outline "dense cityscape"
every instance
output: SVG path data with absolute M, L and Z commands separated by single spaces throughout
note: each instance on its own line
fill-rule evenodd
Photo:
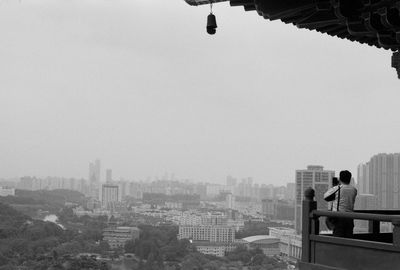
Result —
M 399 144 L 400 126 L 394 121 L 398 111 L 400 68 L 400 1 L 384 0 L 112 0 L 26 0 L 0 2 L 0 210 L 0 270 L 387 270 L 400 269 L 400 153 Z
M 314 189 L 319 209 L 328 209 L 323 195 L 331 186 L 335 171 L 326 169 L 322 166 L 312 165 L 294 171 L 293 183 L 280 186 L 256 183 L 252 177 L 240 179 L 228 175 L 224 184 L 204 183 L 178 179 L 172 174 L 150 181 L 114 180 L 112 169 L 102 169 L 101 162 L 98 158 L 89 164 L 88 179 L 80 179 L 56 177 L 39 178 L 32 176 L 1 180 L 0 197 L 1 208 L 0 217 L 0 269 L 211 269 L 297 269 L 297 262 L 302 254 L 301 223 L 303 192 L 310 187 Z M 356 210 L 395 209 L 399 207 L 400 154 L 378 154 L 358 166 L 357 179 L 351 181 L 359 190 L 355 206 Z M 354 232 L 364 232 L 368 230 L 368 223 L 356 220 Z M 381 222 L 381 232 L 392 232 L 392 224 Z M 321 222 L 321 231 L 328 230 Z

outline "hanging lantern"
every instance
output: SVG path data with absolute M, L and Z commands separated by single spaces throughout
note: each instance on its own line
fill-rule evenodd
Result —
M 213 35 L 216 33 L 217 24 L 215 15 L 211 13 L 210 13 L 207 18 L 207 28 L 206 26 L 207 32 L 208 34 Z

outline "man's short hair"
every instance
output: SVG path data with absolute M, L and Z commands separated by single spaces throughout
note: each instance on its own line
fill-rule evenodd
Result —
M 352 175 L 350 171 L 346 170 L 342 171 L 341 170 L 339 177 L 340 181 L 345 184 L 349 184 L 351 180 Z

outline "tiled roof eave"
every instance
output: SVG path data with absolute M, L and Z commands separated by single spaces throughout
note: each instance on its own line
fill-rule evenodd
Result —
M 299 28 L 303 28 L 341 38 L 380 48 L 396 51 L 400 48 L 400 1 L 380 0 L 363 1 L 349 0 L 241 0 L 230 0 L 231 6 L 243 6 L 246 11 L 256 10 L 259 15 L 268 20 L 280 20 L 287 24 L 293 24 Z

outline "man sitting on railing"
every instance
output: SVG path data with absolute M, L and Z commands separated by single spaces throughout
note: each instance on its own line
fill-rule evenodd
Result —
M 328 201 L 333 201 L 332 206 L 333 204 L 332 211 L 353 212 L 354 208 L 355 199 L 357 195 L 357 189 L 350 185 L 352 175 L 350 171 L 344 170 L 346 171 L 341 171 L 339 177 L 340 185 L 333 187 L 327 191 L 324 195 L 324 199 Z M 339 237 L 353 238 L 353 233 L 354 223 L 352 219 L 335 218 L 333 224 L 333 235 Z

